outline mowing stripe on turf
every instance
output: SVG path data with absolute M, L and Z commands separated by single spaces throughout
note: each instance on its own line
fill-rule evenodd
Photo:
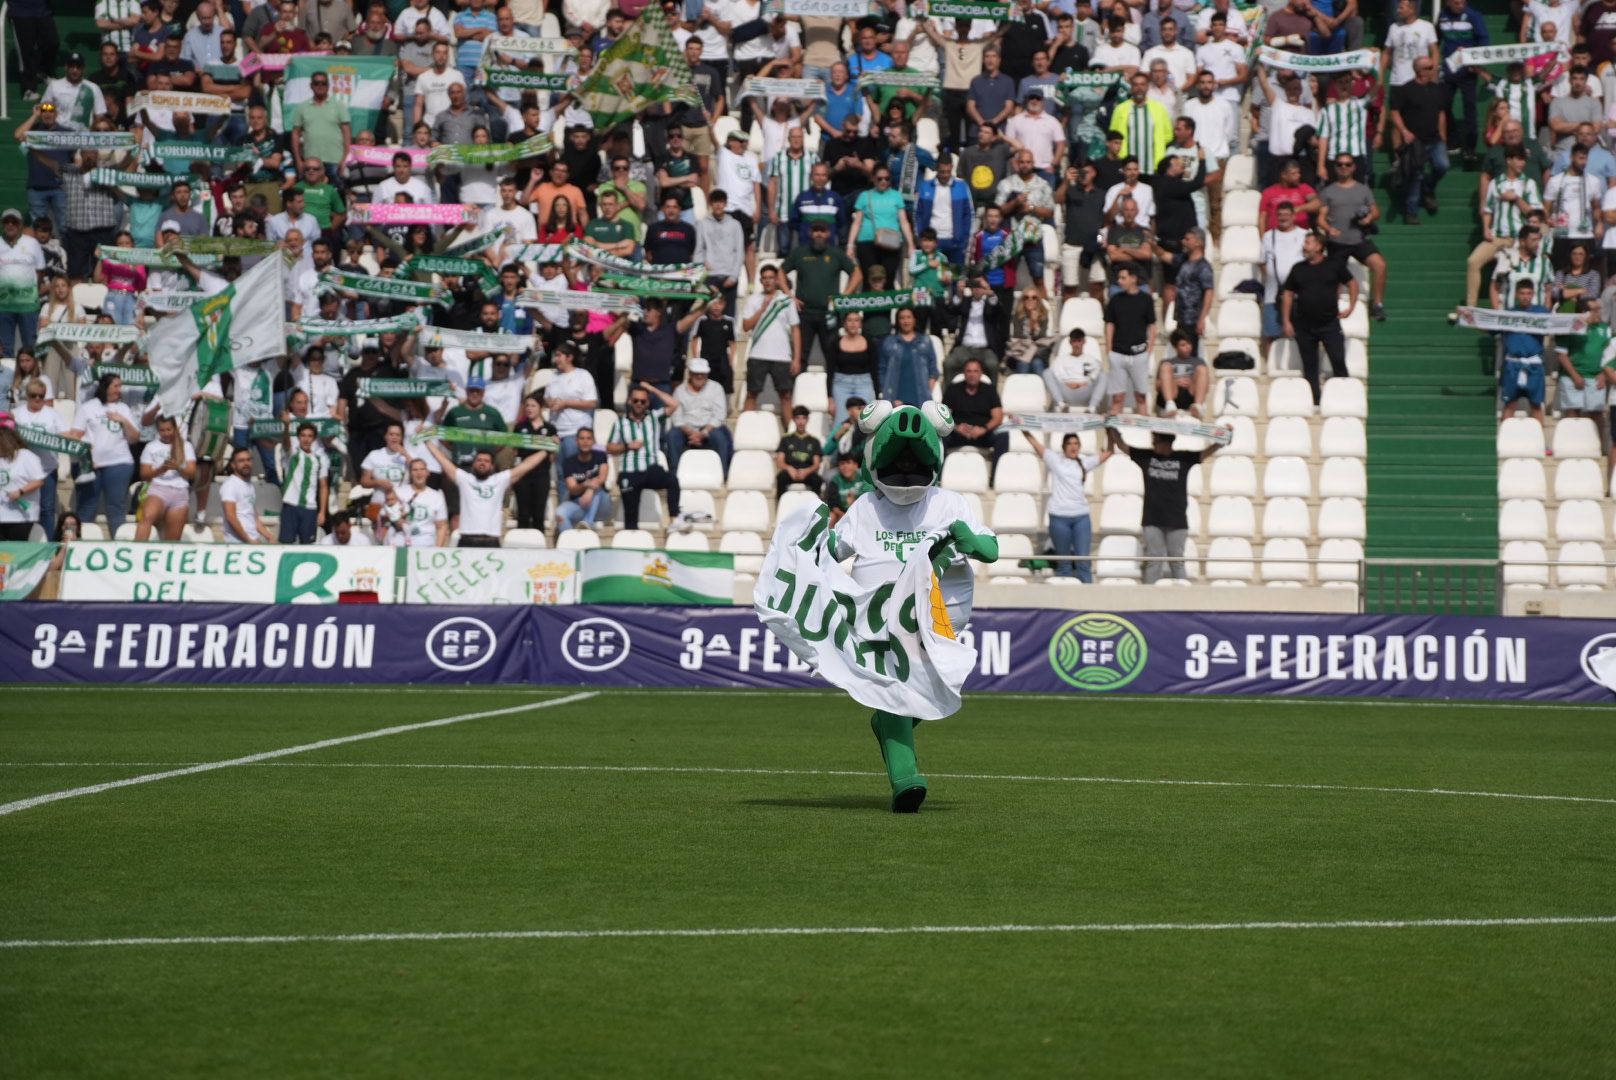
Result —
M 1183 779 L 927 772 L 929 778 L 957 780 L 1229 788 L 1423 795 L 1616 805 L 1616 797 L 1605 797 L 1499 792 L 1460 789 Z M 242 764 L 286 768 L 446 770 L 630 773 L 635 774 L 689 774 L 854 777 L 885 777 L 885 772 L 862 770 L 794 769 L 778 768 L 582 764 L 306 762 L 263 761 Z M 172 767 L 192 764 L 179 762 L 0 762 L 0 768 L 65 768 Z
M 393 735 L 446 726 L 468 721 L 513 714 L 583 701 L 595 697 L 596 692 L 584 692 L 500 709 L 464 714 L 416 723 L 389 727 L 225 760 L 194 764 L 174 769 L 48 793 L 0 805 L 0 817 L 62 800 L 98 794 L 112 790 L 233 767 L 253 765 L 279 758 Z
M 636 939 L 659 938 L 709 939 L 761 937 L 1123 933 L 1340 930 L 1392 930 L 1434 928 L 1485 928 L 1616 925 L 1616 915 L 1596 916 L 1442 918 L 1379 920 L 1117 923 L 800 927 L 591 929 L 544 929 L 499 931 L 391 932 L 336 934 L 238 935 L 104 938 L 100 939 L 0 939 L 0 949 L 38 949 L 157 946 L 224 945 L 354 944 L 413 942 L 433 943 L 479 941 Z

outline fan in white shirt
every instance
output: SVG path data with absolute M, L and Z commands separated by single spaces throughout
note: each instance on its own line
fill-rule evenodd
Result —
M 384 436 L 384 446 L 370 452 L 361 463 L 361 484 L 372 489 L 370 504 L 378 506 L 384 502 L 388 492 L 405 483 L 408 473 L 409 459 L 404 450 L 402 426 L 395 422 L 387 426 Z
M 442 492 L 427 486 L 431 472 L 424 461 L 415 460 L 410 463 L 409 488 L 393 491 L 385 505 L 384 516 L 390 522 L 383 543 L 395 547 L 447 547 L 449 533 L 447 505 Z
M 229 474 L 220 487 L 223 532 L 225 543 L 267 544 L 272 542 L 258 516 L 256 505 L 256 496 L 252 480 L 252 453 L 246 448 L 235 450 L 230 459 Z

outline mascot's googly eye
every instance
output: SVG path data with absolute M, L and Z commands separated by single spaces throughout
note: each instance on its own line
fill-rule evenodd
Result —
M 954 429 L 955 423 L 950 409 L 945 405 L 932 401 L 926 401 L 921 407 L 922 414 L 930 423 L 939 437 L 947 437 Z
M 869 404 L 861 411 L 858 422 L 859 429 L 866 435 L 873 435 L 881 426 L 892 412 L 894 407 L 890 401 L 878 400 Z

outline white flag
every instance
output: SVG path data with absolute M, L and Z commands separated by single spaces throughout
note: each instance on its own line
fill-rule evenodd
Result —
M 753 603 L 762 623 L 797 656 L 866 707 L 926 720 L 945 718 L 960 709 L 962 685 L 976 663 L 976 649 L 957 640 L 941 591 L 925 557 L 910 559 L 895 582 L 860 586 L 838 563 L 828 544 L 828 511 L 822 507 L 801 510 L 779 526 L 756 587 Z M 940 531 L 915 549 L 921 553 L 945 533 Z
M 159 397 L 164 415 L 182 417 L 193 396 L 214 375 L 286 353 L 285 308 L 280 258 L 273 256 L 263 259 L 224 290 L 193 305 L 187 311 L 161 320 L 147 337 L 150 366 L 159 379 Z

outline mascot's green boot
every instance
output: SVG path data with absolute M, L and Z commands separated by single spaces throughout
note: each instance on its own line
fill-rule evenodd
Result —
M 871 717 L 871 727 L 882 753 L 892 790 L 891 809 L 896 813 L 912 813 L 918 810 L 927 795 L 927 782 L 925 776 L 919 774 L 913 734 L 917 721 L 911 718 L 877 710 Z

